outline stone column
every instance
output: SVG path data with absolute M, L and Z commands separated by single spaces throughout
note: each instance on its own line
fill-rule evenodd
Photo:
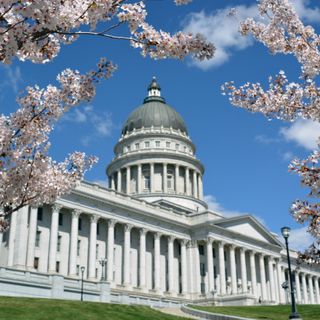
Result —
M 161 234 L 159 233 L 155 233 L 154 236 L 154 287 L 155 285 L 154 289 L 158 292 L 159 292 L 161 287 L 160 282 L 160 242 Z
M 257 298 L 257 286 L 256 271 L 255 254 L 253 251 L 250 251 L 250 268 L 251 282 L 252 292 L 253 296 Z
M 173 266 L 174 254 L 174 242 L 175 238 L 173 236 L 169 236 L 168 239 L 168 283 L 169 285 L 168 290 L 170 293 L 174 293 L 174 270 Z
M 165 162 L 163 165 L 163 192 L 166 193 L 167 193 L 168 189 L 167 191 L 167 165 Z
M 219 242 L 219 264 L 220 282 L 220 293 L 221 295 L 225 295 L 226 293 L 226 282 L 225 267 L 224 248 L 224 244 L 223 242 Z
M 78 231 L 79 217 L 82 211 L 78 210 L 72 210 L 71 232 L 70 239 L 70 248 L 69 269 L 69 275 L 72 276 L 76 276 L 77 272 L 76 268 L 77 262 L 77 253 L 78 235 Z
M 117 190 L 118 192 L 122 192 L 122 176 L 121 169 L 119 169 L 117 173 Z
M 8 267 L 12 267 L 13 265 L 15 245 L 16 232 L 17 220 L 17 211 L 11 213 L 10 221 L 9 236 L 8 255 L 8 264 L 7 262 Z
M 245 252 L 244 248 L 240 248 L 240 257 L 241 271 L 241 275 L 242 291 L 243 293 L 247 293 L 248 289 L 247 280 L 247 276 L 246 259 Z
M 137 192 L 139 195 L 142 191 L 142 166 L 143 165 L 139 164 L 137 170 Z
M 282 287 L 282 283 L 285 281 L 283 277 L 282 278 L 282 273 L 280 263 L 280 259 L 277 263 L 277 270 L 278 284 L 279 299 L 281 304 L 285 304 L 286 303 L 285 292 L 283 288 Z
M 208 238 L 207 241 L 207 262 L 208 280 L 208 284 L 207 293 L 212 293 L 212 292 L 214 289 L 214 275 L 213 256 L 213 250 L 212 246 L 213 240 L 212 238 Z
M 130 286 L 131 284 L 130 273 L 131 269 L 130 264 L 130 258 L 131 238 L 131 230 L 133 226 L 129 224 L 126 224 L 125 226 L 124 241 L 124 265 L 123 263 L 124 269 L 124 279 L 123 284 L 126 286 Z
M 314 285 L 315 283 L 315 289 L 316 297 L 315 301 L 316 299 L 316 304 L 319 304 L 320 302 L 320 298 L 319 293 L 320 295 L 319 288 L 319 282 L 317 277 L 315 277 L 315 281 Z
M 194 250 L 195 268 L 195 283 L 196 293 L 200 294 L 201 292 L 201 282 L 200 265 L 200 261 L 199 248 L 197 240 L 196 239 L 193 243 Z
M 131 188 L 130 184 L 131 180 L 131 170 L 130 166 L 126 168 L 126 193 L 129 194 L 131 193 Z
M 113 275 L 114 255 L 114 229 L 116 222 L 116 221 L 112 219 L 108 221 L 108 234 L 107 253 L 107 281 L 111 283 L 114 279 L 113 280 Z
M 296 271 L 295 274 L 295 281 L 296 295 L 297 303 L 301 303 L 301 290 L 300 285 L 299 272 Z
M 97 215 L 91 215 L 90 218 L 90 230 L 89 249 L 88 274 L 88 278 L 91 279 L 95 279 L 96 277 L 96 259 L 97 261 L 96 252 L 97 232 L 97 221 L 101 218 Z
M 181 243 L 181 276 L 182 294 L 184 295 L 186 294 L 188 290 L 187 281 L 187 257 L 186 250 L 187 240 L 183 239 L 180 243 Z
M 111 181 L 111 189 L 114 190 L 115 190 L 115 178 L 113 173 L 110 177 Z
M 35 207 L 31 207 L 30 214 L 29 227 L 28 242 L 27 255 L 27 259 L 26 264 L 28 269 L 33 269 L 34 267 L 35 245 L 37 229 L 37 217 L 38 209 Z
M 201 173 L 200 175 L 199 173 L 198 180 L 199 195 L 199 199 L 202 200 L 203 200 L 203 186 Z
M 236 294 L 237 292 L 237 280 L 236 269 L 235 252 L 235 247 L 232 245 L 230 245 L 229 248 L 230 265 L 231 273 L 231 284 L 232 294 Z
M 306 278 L 306 274 L 304 273 L 302 273 L 302 280 L 303 296 L 303 300 L 304 304 L 308 304 L 309 302 L 307 289 Z
M 270 255 L 268 258 L 268 269 L 269 273 L 270 289 L 270 297 L 272 302 L 274 302 L 276 301 L 275 290 L 275 285 L 273 269 L 273 259 Z
M 61 205 L 54 204 L 52 207 L 51 225 L 50 232 L 50 243 L 49 248 L 50 246 L 49 253 L 49 266 L 48 271 L 52 273 L 56 273 L 56 253 L 57 249 L 58 229 L 59 213 L 62 207 Z
M 185 169 L 185 189 L 186 195 L 190 195 L 191 194 L 190 189 L 190 174 L 189 169 L 187 166 Z
M 139 284 L 140 288 L 144 290 L 146 286 L 146 236 L 147 230 L 143 228 L 141 229 L 140 230 L 140 237 L 139 256 Z
M 267 295 L 266 282 L 266 278 L 265 267 L 264 258 L 263 254 L 260 254 L 259 257 L 260 276 L 261 283 L 261 287 L 262 301 L 267 301 Z
M 155 178 L 154 171 L 154 163 L 151 163 L 150 166 L 150 192 L 153 193 L 154 193 L 154 176 Z
M 310 304 L 314 304 L 315 302 L 314 297 L 314 293 L 313 282 L 312 275 L 309 275 L 308 277 L 309 293 Z
M 197 182 L 198 184 L 197 177 L 197 173 L 194 169 L 193 174 L 193 196 L 196 198 L 198 198 L 198 187 Z
M 178 193 L 179 193 L 179 166 L 177 165 L 175 165 L 175 192 Z

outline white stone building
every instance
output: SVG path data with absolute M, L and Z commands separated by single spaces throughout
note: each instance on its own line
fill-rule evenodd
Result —
M 281 286 L 288 278 L 285 250 L 276 235 L 270 232 L 251 215 L 227 218 L 209 210 L 203 199 L 203 184 L 204 167 L 195 156 L 195 147 L 188 134 L 187 128 L 182 118 L 161 96 L 157 82 L 153 79 L 143 104 L 133 111 L 123 127 L 122 134 L 114 149 L 116 155 L 107 168 L 109 188 L 85 182 L 53 205 L 40 208 L 25 207 L 10 216 L 10 231 L 0 235 L 0 295 L 12 295 L 79 299 L 81 288 L 81 267 L 85 267 L 84 278 L 85 300 L 148 304 L 153 305 L 168 305 L 192 302 L 214 302 L 222 305 L 263 303 L 268 304 L 287 303 L 289 293 Z M 320 270 L 310 266 L 297 266 L 295 262 L 296 253 L 291 251 L 295 280 L 297 303 L 320 303 L 319 284 Z M 106 258 L 105 268 L 98 262 Z M 100 280 L 105 275 L 106 281 Z

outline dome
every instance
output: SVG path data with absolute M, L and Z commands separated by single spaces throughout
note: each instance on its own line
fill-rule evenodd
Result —
M 129 116 L 122 129 L 122 135 L 132 131 L 136 129 L 156 127 L 173 128 L 171 129 L 179 130 L 184 133 L 189 134 L 185 123 L 181 116 L 170 106 L 166 104 L 165 99 L 161 97 L 160 92 L 160 87 L 154 77 L 151 83 L 148 88 L 148 97 L 145 98 L 143 104 L 134 110 Z

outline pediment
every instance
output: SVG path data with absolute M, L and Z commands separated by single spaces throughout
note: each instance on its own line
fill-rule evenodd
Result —
M 223 228 L 235 233 L 235 237 L 237 233 L 238 234 L 246 236 L 254 239 L 260 241 L 275 245 L 282 246 L 281 242 L 277 239 L 278 238 L 274 235 L 267 229 L 256 219 L 253 216 L 247 215 L 245 216 L 235 217 L 231 218 L 221 219 L 213 223 L 216 225 Z
M 163 199 L 159 199 L 161 200 L 158 200 L 151 203 L 159 205 L 162 207 L 169 210 L 172 210 L 179 213 L 184 214 L 189 214 L 193 212 L 193 211 L 188 208 L 185 207 L 169 201 Z

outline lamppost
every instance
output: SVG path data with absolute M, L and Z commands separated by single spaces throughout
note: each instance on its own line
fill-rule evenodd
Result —
M 291 314 L 289 315 L 289 319 L 302 319 L 299 314 L 298 314 L 295 300 L 295 296 L 294 292 L 292 274 L 291 269 L 291 265 L 289 253 L 288 239 L 290 234 L 290 230 L 292 230 L 288 227 L 284 227 L 280 229 L 283 237 L 284 237 L 285 241 L 287 256 L 288 265 L 289 273 L 290 292 L 291 294 Z
M 81 268 L 81 301 L 83 301 L 83 281 L 85 268 L 83 265 Z
M 106 258 L 101 258 L 99 261 L 99 262 L 102 267 L 102 272 L 101 281 L 105 281 L 105 268 L 107 260 Z

